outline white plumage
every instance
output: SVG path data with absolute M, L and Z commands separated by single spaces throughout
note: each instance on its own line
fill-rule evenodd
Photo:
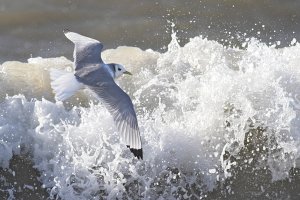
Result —
M 78 90 L 82 89 L 84 85 L 78 81 L 72 72 L 68 72 L 64 70 L 62 70 L 52 69 L 50 72 L 51 86 L 55 94 L 55 99 L 58 101 L 63 101 L 74 95 Z
M 142 145 L 136 114 L 131 99 L 113 80 L 124 74 L 132 75 L 121 65 L 113 63 L 105 64 L 101 58 L 101 53 L 103 46 L 99 41 L 76 33 L 65 30 L 65 36 L 75 44 L 74 53 L 74 63 L 75 73 L 73 73 L 61 70 L 51 70 L 50 75 L 51 81 L 52 79 L 51 85 L 55 94 L 55 99 L 59 101 L 63 101 L 72 96 L 77 91 L 85 87 L 86 87 L 93 91 L 108 110 L 112 116 L 121 136 L 121 140 L 128 146 L 133 154 L 138 158 L 143 158 Z

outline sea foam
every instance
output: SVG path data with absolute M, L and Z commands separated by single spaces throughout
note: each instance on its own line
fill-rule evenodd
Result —
M 117 82 L 131 97 L 137 113 L 144 151 L 144 160 L 137 160 L 120 140 L 119 135 L 111 117 L 105 107 L 95 99 L 88 90 L 83 90 L 63 104 L 55 101 L 50 86 L 49 69 L 54 68 L 72 70 L 72 62 L 64 57 L 54 58 L 30 58 L 27 63 L 12 61 L 3 63 L 0 68 L 1 95 L 0 114 L 0 166 L 7 169 L 12 155 L 27 152 L 35 167 L 41 173 L 40 180 L 49 193 L 51 198 L 73 199 L 132 198 L 168 198 L 205 198 L 207 193 L 217 186 L 217 182 L 221 182 L 232 176 L 232 169 L 238 164 L 237 160 L 250 142 L 254 149 L 248 152 L 244 162 L 254 162 L 250 159 L 253 152 L 261 153 L 266 152 L 263 157 L 259 157 L 256 168 L 268 168 L 271 172 L 273 181 L 285 179 L 292 167 L 298 167 L 299 158 L 300 126 L 298 93 L 300 92 L 300 48 L 297 42 L 294 46 L 278 49 L 274 46 L 268 46 L 253 39 L 248 42 L 244 50 L 225 47 L 218 43 L 199 37 L 192 38 L 185 46 L 180 48 L 173 33 L 167 52 L 163 53 L 131 47 L 121 47 L 104 51 L 102 57 L 107 62 L 121 63 L 135 75 L 128 77 L 122 77 Z M 256 132 L 251 130 L 261 130 L 263 141 L 254 141 Z

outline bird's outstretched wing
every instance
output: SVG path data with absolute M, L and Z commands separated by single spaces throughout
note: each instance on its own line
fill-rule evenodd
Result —
M 130 149 L 133 154 L 138 158 L 143 158 L 141 140 L 136 114 L 134 110 L 132 102 L 130 98 L 114 81 L 109 81 L 111 82 L 97 83 L 97 86 L 89 86 L 89 88 L 95 92 L 99 97 L 109 111 L 112 115 L 116 125 L 121 135 L 122 139 Z
M 102 59 L 101 58 L 101 51 L 103 47 L 103 45 L 99 41 L 79 34 L 74 32 L 72 32 L 67 29 L 63 31 L 66 37 L 75 44 L 74 53 L 73 52 L 75 70 L 81 69 L 82 67 L 87 66 L 91 64 L 96 64 L 103 63 Z

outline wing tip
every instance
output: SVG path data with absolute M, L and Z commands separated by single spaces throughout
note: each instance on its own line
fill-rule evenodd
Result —
M 134 155 L 136 158 L 143 160 L 143 149 L 142 148 L 140 149 L 129 148 L 131 147 L 127 145 L 127 146 Z
M 70 32 L 71 31 L 67 28 L 64 28 L 63 31 L 64 34 L 66 34 Z

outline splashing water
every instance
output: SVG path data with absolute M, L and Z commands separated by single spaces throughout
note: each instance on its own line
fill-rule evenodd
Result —
M 199 37 L 195 37 L 183 47 L 178 46 L 174 32 L 166 53 L 160 53 L 149 50 L 144 51 L 133 47 L 120 47 L 116 49 L 106 50 L 103 54 L 103 59 L 107 62 L 121 63 L 135 75 L 131 77 L 121 77 L 118 84 L 129 93 L 135 106 L 141 131 L 144 151 L 144 161 L 136 160 L 125 146 L 119 142 L 119 135 L 111 117 L 103 105 L 97 103 L 88 91 L 81 92 L 64 104 L 54 102 L 50 86 L 48 71 L 51 67 L 70 70 L 72 63 L 63 57 L 50 59 L 36 58 L 29 59 L 28 63 L 8 62 L 2 64 L 0 76 L 1 85 L 0 128 L 0 166 L 7 169 L 12 156 L 26 151 L 41 174 L 39 178 L 49 193 L 51 198 L 74 199 L 130 198 L 171 199 L 206 198 L 208 193 L 218 186 L 218 184 L 235 175 L 236 167 L 245 162 L 254 168 L 269 169 L 273 181 L 287 179 L 291 168 L 299 167 L 299 151 L 300 133 L 299 103 L 297 96 L 300 91 L 300 46 L 296 42 L 293 46 L 280 49 L 260 43 L 252 38 L 245 49 L 227 48 L 216 42 Z

